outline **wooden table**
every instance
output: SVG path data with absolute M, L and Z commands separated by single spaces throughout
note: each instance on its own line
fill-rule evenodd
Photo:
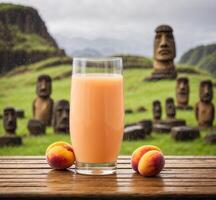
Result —
M 182 199 L 182 200 L 194 198 L 199 199 L 216 199 L 216 156 L 210 156 L 206 157 L 202 156 L 194 157 L 196 156 L 167 156 L 165 168 L 158 177 L 150 178 L 145 178 L 133 172 L 130 166 L 130 156 L 120 156 L 118 162 L 118 169 L 116 175 L 100 176 L 86 176 L 73 173 L 73 169 L 66 171 L 59 171 L 51 170 L 47 164 L 45 158 L 36 156 L 38 157 L 0 157 L 0 199 L 73 199 L 143 199 L 172 199 Z

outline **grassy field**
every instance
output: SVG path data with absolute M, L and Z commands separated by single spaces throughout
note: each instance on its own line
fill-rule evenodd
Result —
M 31 111 L 33 99 L 35 98 L 35 83 L 38 75 L 44 73 L 48 74 L 54 79 L 53 84 L 53 89 L 52 98 L 56 100 L 64 98 L 69 100 L 70 92 L 70 85 L 71 80 L 70 76 L 59 80 L 56 79 L 61 75 L 65 74 L 71 70 L 71 65 L 57 65 L 53 67 L 48 67 L 44 68 L 43 65 L 53 61 L 50 59 L 27 67 L 21 67 L 17 69 L 5 76 L 0 78 L 0 113 L 2 113 L 4 106 L 12 106 L 25 110 L 26 119 L 18 119 L 18 125 L 17 134 L 23 136 L 23 145 L 19 147 L 0 147 L 0 155 L 43 155 L 46 148 L 52 142 L 59 140 L 70 141 L 69 135 L 54 134 L 52 128 L 47 128 L 47 134 L 44 136 L 33 137 L 28 135 L 27 122 L 32 116 L 32 111 Z M 125 123 L 131 123 L 139 120 L 152 118 L 152 101 L 156 99 L 160 99 L 164 107 L 166 97 L 170 96 L 175 98 L 175 81 L 167 80 L 155 82 L 143 82 L 143 79 L 151 74 L 151 69 L 129 69 L 124 71 L 125 89 L 125 107 L 133 109 L 135 112 L 132 114 L 127 114 L 125 117 Z M 216 155 L 216 145 L 211 145 L 205 144 L 203 138 L 206 132 L 202 132 L 202 137 L 192 142 L 176 142 L 172 140 L 169 134 L 162 134 L 152 133 L 152 136 L 144 140 L 123 142 L 121 150 L 121 154 L 131 154 L 135 148 L 144 144 L 151 144 L 158 145 L 163 150 L 166 155 Z M 198 94 L 199 82 L 204 79 L 210 78 L 215 82 L 216 80 L 209 76 L 201 73 L 202 74 L 179 74 L 179 76 L 188 76 L 190 80 L 190 87 L 191 91 L 190 100 L 190 105 L 194 105 L 197 100 L 198 102 Z M 195 126 L 197 125 L 193 111 L 177 111 L 177 118 L 181 118 L 186 119 L 188 125 Z M 147 112 L 143 113 L 136 112 L 136 109 L 140 106 L 147 108 Z M 4 133 L 2 122 L 1 119 L 0 126 L 0 136 Z M 165 113 L 163 111 L 163 118 L 165 117 Z M 214 102 L 216 102 L 216 97 L 214 97 Z

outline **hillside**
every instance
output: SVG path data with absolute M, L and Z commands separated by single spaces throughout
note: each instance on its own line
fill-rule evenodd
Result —
M 0 3 L 0 61 L 0 74 L 10 70 L 16 66 L 35 62 L 44 59 L 48 57 L 55 56 L 65 55 L 64 51 L 58 48 L 58 46 L 55 41 L 49 33 L 44 22 L 39 15 L 37 11 L 33 8 L 19 5 L 4 3 Z
M 19 147 L 9 147 L 0 149 L 0 155 L 43 155 L 47 145 L 55 141 L 60 140 L 70 141 L 69 135 L 54 134 L 52 128 L 48 128 L 46 136 L 37 137 L 29 136 L 28 137 L 27 122 L 32 116 L 32 102 L 36 95 L 35 92 L 35 83 L 38 75 L 46 73 L 52 77 L 53 81 L 53 90 L 52 97 L 55 101 L 64 98 L 68 100 L 70 96 L 71 78 L 71 60 L 67 58 L 64 59 L 56 57 L 44 60 L 33 64 L 22 66 L 11 71 L 2 77 L 0 77 L 0 83 L 1 87 L 0 94 L 0 113 L 2 113 L 4 106 L 13 106 L 16 108 L 24 109 L 26 117 L 25 119 L 19 119 L 18 122 L 17 134 L 24 136 L 24 144 Z M 126 124 L 135 122 L 139 120 L 152 118 L 152 101 L 156 99 L 160 99 L 164 108 L 165 100 L 167 96 L 175 97 L 175 86 L 176 82 L 173 80 L 168 80 L 153 82 L 143 82 L 143 79 L 151 74 L 152 69 L 137 68 L 133 69 L 128 69 L 124 70 L 125 104 L 125 108 L 130 108 L 134 110 L 134 114 L 126 114 L 125 119 Z M 152 133 L 152 136 L 144 140 L 128 142 L 123 142 L 121 150 L 121 154 L 131 154 L 135 148 L 143 144 L 152 144 L 160 146 L 166 155 L 216 155 L 216 146 L 205 144 L 203 137 L 207 132 L 202 132 L 202 138 L 196 140 L 192 142 L 176 142 L 171 139 L 169 134 L 160 134 Z M 190 105 L 194 106 L 198 100 L 199 82 L 204 79 L 211 79 L 216 83 L 216 79 L 207 74 L 203 73 L 197 69 L 197 73 L 191 73 L 191 70 L 185 65 L 183 69 L 180 65 L 177 70 L 180 71 L 179 76 L 187 76 L 190 80 L 190 88 L 191 92 L 190 99 Z M 188 125 L 196 126 L 197 122 L 193 111 L 177 111 L 177 118 L 181 118 L 186 119 Z M 141 113 L 136 111 L 139 106 L 144 106 L 147 110 L 147 112 Z M 0 118 L 0 136 L 4 133 L 2 125 L 2 121 Z M 214 97 L 214 102 L 216 102 L 216 94 Z M 165 117 L 165 113 L 163 111 L 163 118 Z M 216 119 L 213 124 L 216 125 Z M 216 87 L 213 91 L 216 92 Z
M 184 64 L 188 64 L 197 66 L 197 67 L 205 70 L 215 75 L 216 77 L 216 44 L 211 44 L 209 45 L 204 45 L 196 47 L 192 49 L 191 49 L 185 53 L 184 53 L 180 59 L 179 63 Z

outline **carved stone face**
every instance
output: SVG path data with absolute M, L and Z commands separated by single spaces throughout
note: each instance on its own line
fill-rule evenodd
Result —
M 176 55 L 175 42 L 173 34 L 173 31 L 171 27 L 167 25 L 162 25 L 158 27 L 157 27 L 155 31 L 156 33 L 154 43 L 154 58 L 159 61 L 169 61 L 174 59 Z
M 52 86 L 51 77 L 47 75 L 42 75 L 38 77 L 37 81 L 37 85 L 36 92 L 39 97 L 44 98 L 48 98 L 50 95 L 52 90 Z
M 14 108 L 10 107 L 6 108 L 5 107 L 3 114 L 3 119 L 4 129 L 5 129 L 7 133 L 15 134 L 15 132 L 17 127 L 16 112 Z
M 188 78 L 182 77 L 183 78 L 179 78 L 177 79 L 176 88 L 176 96 L 178 105 L 187 105 L 189 100 L 189 83 Z
M 175 118 L 176 112 L 174 101 L 174 99 L 172 98 L 167 98 L 166 101 L 166 114 L 168 118 Z
M 69 132 L 69 102 L 66 100 L 61 100 L 57 102 L 54 109 L 54 117 L 53 124 L 55 132 Z
M 161 119 L 162 111 L 161 105 L 160 101 L 156 100 L 157 101 L 153 101 L 153 118 L 156 120 L 160 120 Z
M 205 80 L 207 81 L 202 81 L 200 84 L 200 99 L 202 102 L 209 103 L 212 101 L 213 97 L 213 86 L 211 81 L 209 80 Z

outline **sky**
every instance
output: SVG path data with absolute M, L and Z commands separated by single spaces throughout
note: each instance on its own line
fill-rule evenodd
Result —
M 153 48 L 154 29 L 161 24 L 168 24 L 172 26 L 174 30 L 174 34 L 176 42 L 178 57 L 184 52 L 190 48 L 198 45 L 216 42 L 216 0 L 60 0 L 20 0 L 0 1 L 0 2 L 11 2 L 31 6 L 36 8 L 43 19 L 45 21 L 49 31 L 55 38 L 76 38 L 76 37 L 89 39 L 108 38 L 121 40 L 129 46 L 127 47 L 133 46 L 130 51 L 136 51 L 141 54 L 149 56 L 152 56 Z

